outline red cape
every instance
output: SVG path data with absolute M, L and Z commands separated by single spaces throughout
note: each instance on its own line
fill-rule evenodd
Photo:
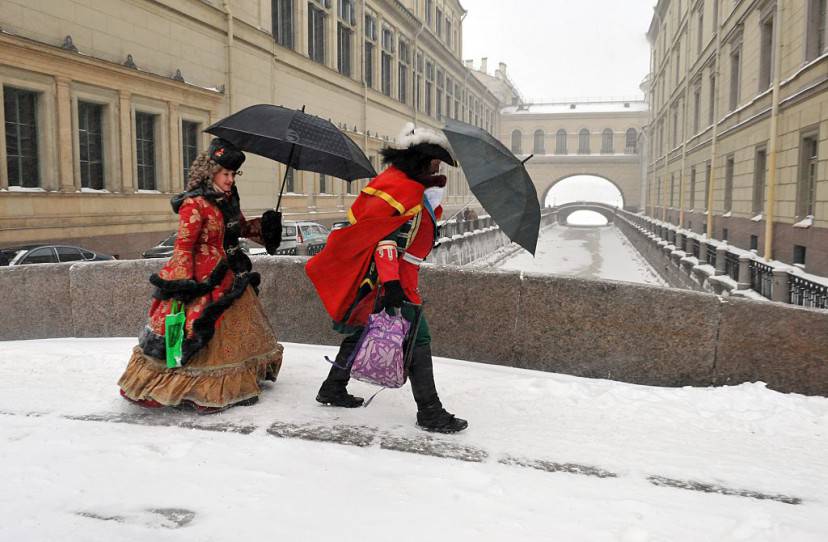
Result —
M 424 186 L 408 177 L 398 169 L 390 167 L 370 182 L 357 198 L 349 213 L 352 225 L 331 233 L 323 250 L 307 262 L 305 270 L 330 316 L 337 322 L 342 321 L 356 297 L 360 283 L 365 277 L 372 260 L 377 243 L 400 227 L 422 209 Z

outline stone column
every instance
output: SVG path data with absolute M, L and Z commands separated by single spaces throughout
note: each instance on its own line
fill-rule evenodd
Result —
M 120 191 L 123 193 L 134 193 L 135 189 L 133 167 L 133 146 L 132 125 L 131 94 L 127 91 L 121 90 L 119 93 L 119 117 L 120 151 L 121 164 L 120 171 L 121 178 Z
M 80 190 L 80 178 L 76 185 L 73 166 L 74 162 L 72 135 L 72 113 L 71 106 L 70 83 L 69 79 L 62 77 L 56 77 L 56 86 L 57 131 L 58 135 L 57 146 L 59 188 L 59 192 L 75 192 Z
M 716 268 L 715 275 L 722 275 L 726 274 L 726 259 L 728 251 L 726 246 L 721 246 L 721 245 L 716 248 Z
M 737 286 L 737 290 L 745 290 L 751 288 L 750 265 L 752 258 L 742 255 L 739 258 L 739 280 Z
M 783 303 L 789 303 L 790 299 L 789 273 L 786 271 L 774 269 L 773 274 L 773 280 L 772 301 Z

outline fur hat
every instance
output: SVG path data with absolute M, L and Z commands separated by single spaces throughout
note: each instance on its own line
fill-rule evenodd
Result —
M 240 168 L 246 158 L 243 152 L 238 149 L 228 141 L 220 138 L 214 138 L 211 142 L 208 150 L 209 158 L 221 166 L 229 170 L 236 171 Z
M 428 157 L 440 160 L 452 166 L 457 166 L 450 144 L 444 134 L 422 127 L 417 127 L 411 122 L 405 124 L 401 132 L 390 146 L 391 148 L 399 150 L 411 150 Z

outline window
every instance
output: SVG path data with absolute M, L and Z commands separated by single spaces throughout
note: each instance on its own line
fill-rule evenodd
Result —
M 760 34 L 760 59 L 759 82 L 759 92 L 763 91 L 770 87 L 773 73 L 774 19 L 769 17 L 761 23 Z
M 308 54 L 310 59 L 321 64 L 325 64 L 325 39 L 324 35 L 325 21 L 325 11 L 318 7 L 313 3 L 309 3 L 308 10 Z
M 801 218 L 814 215 L 815 194 L 817 175 L 818 153 L 817 134 L 810 134 L 802 137 L 800 147 L 801 149 L 799 186 L 797 196 L 797 215 Z
M 758 148 L 756 152 L 754 164 L 754 179 L 752 203 L 752 209 L 755 216 L 762 213 L 764 205 L 764 198 L 767 162 L 766 148 Z
M 670 179 L 669 203 L 669 205 L 670 209 L 675 207 L 674 195 L 675 197 L 675 179 L 673 174 L 671 174 Z
M 184 185 L 185 187 L 189 177 L 189 170 L 191 165 L 198 155 L 198 144 L 199 124 L 194 122 L 186 121 L 182 121 L 182 153 L 183 175 Z
M 700 84 L 695 87 L 693 97 L 693 134 L 697 134 L 699 130 L 700 119 L 701 97 L 701 88 Z
M 35 92 L 8 87 L 3 87 L 6 140 L 8 182 L 10 186 L 31 187 L 36 187 L 40 186 L 38 151 L 37 117 L 36 113 L 38 97 Z
M 522 133 L 518 130 L 513 130 L 511 137 L 511 149 L 514 154 L 522 154 Z
M 757 250 L 758 248 L 758 236 L 756 235 L 750 235 L 750 250 Z
M 49 247 L 41 247 L 26 254 L 20 263 L 23 264 L 57 263 L 58 261 L 53 248 Z
M 291 167 L 287 172 L 285 180 L 285 191 L 288 193 L 296 193 L 295 179 L 295 175 L 294 171 Z
M 711 187 L 711 181 L 712 171 L 711 164 L 709 161 L 706 163 L 705 174 L 704 205 L 704 209 L 709 212 L 712 202 L 710 201 Z
M 104 189 L 103 156 L 103 136 L 102 131 L 103 105 L 78 101 L 78 130 L 79 160 L 82 188 Z
M 365 35 L 364 54 L 364 83 L 371 89 L 374 85 L 373 75 L 374 71 L 374 55 L 375 45 L 377 38 L 377 34 L 376 19 L 371 15 L 365 15 L 365 20 L 364 31 Z
M 723 228 L 722 233 L 722 240 L 724 241 L 728 241 L 729 233 L 729 232 L 728 228 Z
M 382 31 L 382 44 L 381 67 L 381 90 L 383 94 L 390 97 L 392 94 L 392 78 L 393 56 L 395 51 L 394 44 L 394 34 L 392 30 L 385 28 Z
M 443 38 L 443 17 L 441 9 L 437 7 L 436 12 L 435 23 L 435 28 L 438 38 Z
M 725 173 L 724 200 L 724 212 L 726 213 L 732 211 L 733 191 L 733 186 L 735 162 L 734 155 L 729 155 L 726 160 Z
M 353 40 L 354 28 L 356 21 L 356 14 L 354 6 L 354 0 L 340 0 L 338 4 L 337 45 L 338 45 L 337 68 L 340 74 L 350 77 L 352 73 Z
M 272 34 L 274 39 L 279 45 L 292 49 L 294 45 L 293 18 L 293 0 L 271 0 L 272 16 Z
M 431 26 L 433 19 L 433 0 L 425 0 L 425 13 L 426 23 Z
M 695 208 L 696 179 L 696 170 L 695 166 L 691 168 L 690 175 L 690 184 L 688 198 L 688 202 L 687 209 L 692 210 Z
M 588 129 L 581 129 L 579 133 L 579 145 L 578 154 L 590 154 L 590 135 Z
M 740 46 L 733 49 L 730 56 L 730 85 L 729 108 L 732 111 L 738 107 L 740 98 L 741 72 L 741 48 Z
M 534 136 L 533 153 L 541 155 L 546 154 L 545 149 L 545 135 L 544 131 L 539 129 L 534 132 Z
M 680 75 L 681 57 L 680 53 L 681 49 L 679 44 L 679 49 L 676 49 L 675 62 L 675 85 L 678 86 L 680 79 Z
M 718 22 L 719 15 L 719 4 L 721 0 L 713 0 L 713 16 L 711 20 L 712 32 L 714 36 L 718 31 L 719 20 Z
M 629 128 L 625 134 L 625 154 L 635 154 L 637 151 L 637 142 L 638 134 L 635 128 Z
M 825 47 L 826 15 L 826 0 L 809 0 L 808 5 L 807 17 L 806 44 L 806 60 L 810 61 L 816 58 L 822 54 Z
M 421 92 L 424 66 L 424 58 L 422 52 L 417 52 L 415 59 L 414 93 L 415 107 L 418 111 L 423 111 L 422 90 Z
M 136 136 L 136 155 L 137 185 L 139 190 L 156 190 L 155 144 L 155 129 L 156 115 L 140 112 L 135 112 Z
M 400 38 L 399 45 L 398 68 L 398 93 L 399 101 L 403 103 L 408 103 L 408 95 L 407 91 L 408 87 L 408 78 L 409 66 L 411 62 L 411 55 L 410 48 L 407 42 Z
M 794 245 L 793 250 L 793 264 L 804 266 L 806 263 L 806 247 L 801 245 Z
M 701 4 L 698 10 L 697 15 L 697 55 L 700 55 L 703 49 L 704 41 L 703 42 L 704 30 L 704 4 Z
M 559 129 L 556 134 L 556 154 L 563 155 L 567 154 L 567 132 L 563 129 Z
M 672 134 L 670 147 L 672 148 L 679 144 L 678 140 L 679 108 L 678 102 L 673 106 L 672 123 Z
M 452 28 L 452 24 L 450 20 L 446 18 L 445 23 L 445 37 L 446 43 L 449 49 L 452 49 L 453 45 Z
M 327 180 L 327 176 L 324 174 L 319 174 L 319 193 L 322 194 L 326 194 L 328 191 Z
M 453 95 L 454 89 L 454 84 L 452 79 L 446 74 L 446 118 L 455 118 L 452 114 Z
M 444 72 L 438 68 L 437 72 L 436 109 L 436 115 L 438 120 L 442 120 L 443 118 L 444 90 L 445 80 Z
M 426 72 L 425 95 L 425 113 L 430 116 L 433 114 L 432 102 L 434 74 L 434 65 L 430 62 L 426 62 Z
M 716 109 L 716 77 L 712 72 L 709 78 L 709 101 L 708 122 L 711 126 L 715 121 Z
M 602 142 L 601 153 L 606 154 L 610 154 L 614 153 L 613 136 L 613 131 L 610 129 L 605 129 L 602 133 Z
M 58 256 L 59 262 L 64 262 L 81 261 L 84 259 L 82 254 L 79 248 L 73 247 L 63 246 L 55 247 Z

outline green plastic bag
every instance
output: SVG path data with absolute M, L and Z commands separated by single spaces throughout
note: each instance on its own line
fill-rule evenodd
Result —
M 165 337 L 166 357 L 167 367 L 172 368 L 181 367 L 182 349 L 182 345 L 185 333 L 186 314 L 184 308 L 183 303 L 173 300 L 171 306 L 171 312 L 165 318 Z

